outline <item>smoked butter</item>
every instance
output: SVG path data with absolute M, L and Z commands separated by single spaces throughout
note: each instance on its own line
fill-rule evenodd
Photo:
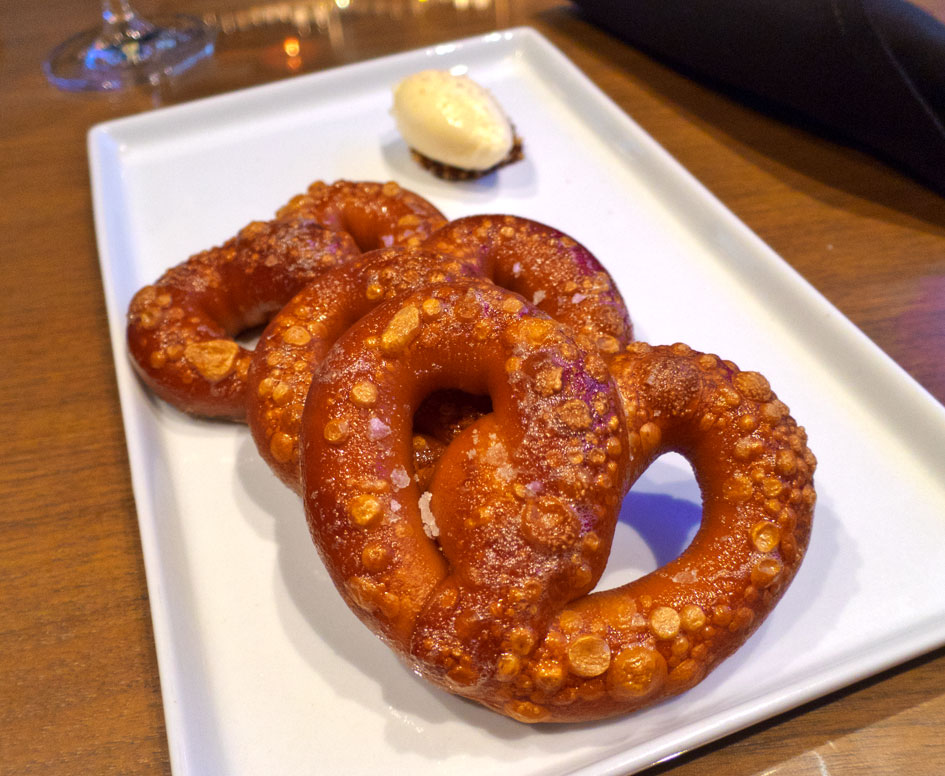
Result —
M 521 157 L 520 144 L 506 115 L 491 93 L 468 77 L 453 75 L 446 71 L 426 70 L 407 77 L 395 86 L 392 112 L 400 132 L 407 144 L 416 155 L 443 166 L 474 172 L 484 172 Z

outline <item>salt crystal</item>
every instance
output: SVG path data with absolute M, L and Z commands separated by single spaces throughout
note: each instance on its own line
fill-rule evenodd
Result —
M 691 584 L 697 581 L 697 576 L 692 569 L 686 569 L 688 570 L 680 571 L 671 578 L 674 583 L 684 585 Z
M 369 422 L 368 435 L 371 440 L 378 440 L 387 437 L 391 432 L 390 427 L 378 418 L 372 417 Z
M 430 506 L 430 502 L 433 494 L 428 491 L 420 495 L 418 503 L 425 533 L 432 539 L 439 535 L 439 530 L 434 516 Z
M 404 468 L 398 465 L 391 473 L 391 483 L 396 490 L 402 489 L 408 485 L 410 481 L 410 477 Z

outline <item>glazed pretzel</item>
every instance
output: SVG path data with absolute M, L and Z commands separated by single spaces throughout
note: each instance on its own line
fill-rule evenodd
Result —
M 313 537 L 338 589 L 358 616 L 422 675 L 446 689 L 525 722 L 590 720 L 638 709 L 692 686 L 748 637 L 783 593 L 799 564 L 808 540 L 814 495 L 811 479 L 815 462 L 802 433 L 762 376 L 681 346 L 653 348 L 638 342 L 607 365 L 598 353 L 583 351 L 569 330 L 497 287 L 469 281 L 426 288 L 381 306 L 346 333 L 318 370 L 303 420 L 303 476 L 306 511 Z M 703 525 L 690 547 L 670 565 L 620 588 L 588 595 L 604 569 L 622 496 L 656 456 L 676 449 L 691 460 L 704 494 Z M 426 393 L 446 387 L 490 395 L 495 409 L 466 428 L 442 454 L 428 494 L 421 493 L 411 477 L 410 427 L 412 414 Z M 355 399 L 368 385 L 372 401 Z
M 679 345 L 668 348 L 632 343 L 629 317 L 608 274 L 582 246 L 552 227 L 509 216 L 477 216 L 446 224 L 434 207 L 396 185 L 339 183 L 314 185 L 266 224 L 252 224 L 225 245 L 194 257 L 137 294 L 129 310 L 129 343 L 140 373 L 159 395 L 192 412 L 242 419 L 246 409 L 258 446 L 283 481 L 304 493 L 310 527 L 334 580 L 352 608 L 421 674 L 445 688 L 522 721 L 582 721 L 633 711 L 693 686 L 752 633 L 791 582 L 806 548 L 815 496 L 811 479 L 815 465 L 804 435 L 762 376 Z M 620 499 L 653 459 L 672 449 L 690 458 L 703 491 L 703 524 L 693 543 L 676 561 L 620 589 L 589 594 L 606 565 Z M 273 318 L 253 355 L 239 346 L 231 335 L 266 319 L 306 281 L 314 281 Z M 394 243 L 415 246 L 358 256 L 357 251 Z M 528 297 L 541 309 L 488 282 L 488 277 Z M 308 410 L 302 410 L 315 371 Z M 245 289 L 248 276 L 264 281 Z
M 339 181 L 332 184 L 314 183 L 306 194 L 298 195 L 279 211 L 278 217 L 268 222 L 253 222 L 221 246 L 202 252 L 166 272 L 158 281 L 140 290 L 131 301 L 128 314 L 127 340 L 134 367 L 145 383 L 159 396 L 187 413 L 240 420 L 245 417 L 245 386 L 252 353 L 233 338 L 241 332 L 263 324 L 309 282 L 325 270 L 379 245 L 417 244 L 447 221 L 431 203 L 393 183 Z
M 807 447 L 806 436 L 760 374 L 678 344 L 671 347 L 635 343 L 610 363 L 626 412 L 631 485 L 664 452 L 677 451 L 690 461 L 702 492 L 703 514 L 698 533 L 683 554 L 650 574 L 617 588 L 577 598 L 556 614 L 534 650 L 511 650 L 497 659 L 497 675 L 507 683 L 486 705 L 523 721 L 580 721 L 631 712 L 689 689 L 746 641 L 773 608 L 795 575 L 807 547 L 816 497 L 812 481 L 816 460 Z

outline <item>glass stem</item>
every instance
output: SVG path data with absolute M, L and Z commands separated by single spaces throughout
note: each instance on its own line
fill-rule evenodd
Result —
M 128 0 L 102 0 L 103 38 L 113 43 L 132 40 L 139 40 L 155 30 L 152 24 L 138 15 Z
M 127 0 L 102 0 L 102 15 L 104 20 L 107 25 L 119 25 L 126 24 L 137 15 Z

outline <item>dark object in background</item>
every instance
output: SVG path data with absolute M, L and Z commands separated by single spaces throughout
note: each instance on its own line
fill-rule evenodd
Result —
M 759 97 L 772 106 L 792 111 L 855 142 L 901 168 L 940 192 L 945 194 L 945 24 L 904 0 L 574 0 L 590 20 L 640 49 L 690 73 Z

